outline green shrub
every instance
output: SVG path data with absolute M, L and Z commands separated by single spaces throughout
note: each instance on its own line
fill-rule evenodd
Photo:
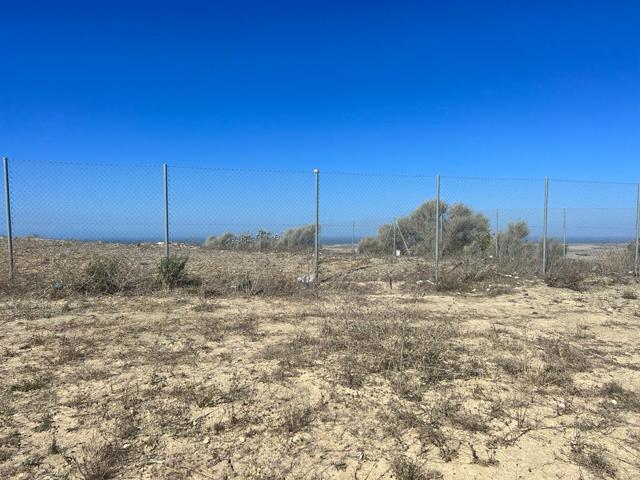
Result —
M 243 234 L 237 235 L 227 232 L 219 236 L 209 236 L 203 246 L 207 248 L 222 250 L 263 251 L 300 251 L 309 250 L 313 247 L 315 239 L 315 225 L 307 225 L 301 227 L 288 229 L 281 236 L 275 235 L 269 231 L 259 230 L 255 236 L 248 234 Z
M 215 249 L 234 249 L 238 248 L 238 237 L 232 233 L 226 232 L 218 237 L 213 236 L 209 236 L 206 240 L 204 244 L 205 247 Z
M 115 258 L 105 257 L 94 257 L 85 268 L 82 282 L 79 290 L 91 293 L 98 293 L 111 294 L 125 290 L 129 285 L 125 269 L 121 261 Z
M 461 204 L 455 204 L 447 212 L 443 222 L 443 254 L 458 254 L 464 252 L 480 254 L 484 252 L 489 248 L 491 241 L 491 234 L 489 220 L 482 214 L 478 213 L 474 213 L 472 209 L 465 205 Z
M 450 206 L 445 202 L 441 201 L 439 211 L 441 219 L 442 236 L 441 243 L 443 254 L 483 253 L 488 249 L 491 243 L 491 233 L 488 219 L 484 215 L 477 213 L 467 206 L 462 204 L 457 204 Z M 397 227 L 396 248 L 402 250 L 408 248 L 411 254 L 420 255 L 430 255 L 434 253 L 436 232 L 436 200 L 429 200 L 422 204 L 408 216 L 397 218 Z M 386 224 L 379 227 L 375 243 L 369 238 L 365 238 L 360 242 L 359 249 L 362 253 L 376 254 L 393 251 L 394 224 Z
M 383 247 L 378 238 L 370 237 L 363 237 L 358 244 L 358 253 L 361 254 L 374 255 L 378 255 L 383 253 Z
M 551 262 L 545 277 L 545 282 L 548 286 L 560 288 L 566 288 L 578 291 L 585 289 L 583 283 L 587 276 L 590 267 L 586 263 L 579 260 L 567 259 L 562 259 Z
M 275 243 L 275 248 L 279 250 L 289 251 L 310 250 L 315 245 L 315 225 L 312 224 L 286 230 L 283 234 Z
M 546 260 L 548 270 L 552 269 L 557 264 L 565 263 L 566 258 L 566 254 L 564 245 L 556 240 L 548 237 L 546 244 L 547 245 Z M 539 247 L 540 257 L 542 254 L 542 247 L 543 245 L 541 241 Z
M 536 275 L 540 272 L 541 264 L 541 248 L 537 243 L 526 240 L 530 234 L 529 228 L 526 222 L 522 221 L 516 221 L 508 224 L 506 230 L 499 233 L 498 240 L 498 260 L 497 264 L 500 271 L 511 274 L 516 273 L 520 275 Z M 495 242 L 492 247 L 495 248 Z
M 278 239 L 278 237 L 270 232 L 263 230 L 259 230 L 256 235 L 254 241 L 254 249 L 261 251 L 270 250 L 274 247 Z
M 635 270 L 635 242 L 632 242 L 625 247 L 619 246 L 611 246 L 599 255 L 594 263 L 597 270 L 601 275 L 617 277 L 623 277 L 629 275 L 633 275 Z
M 508 224 L 507 229 L 499 234 L 498 239 L 498 251 L 501 259 L 521 258 L 527 250 L 526 245 L 526 239 L 530 233 L 527 223 L 523 221 L 517 221 Z
M 175 255 L 171 255 L 168 257 L 163 257 L 160 261 L 158 267 L 158 273 L 162 282 L 169 287 L 172 288 L 183 282 L 186 278 L 186 269 L 188 258 L 188 256 Z

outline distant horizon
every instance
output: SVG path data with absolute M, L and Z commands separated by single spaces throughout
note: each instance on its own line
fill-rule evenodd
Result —
M 38 235 L 27 235 L 19 237 L 14 237 L 14 239 L 38 239 L 48 241 L 65 241 L 110 244 L 164 244 L 164 241 L 160 237 L 102 238 L 49 237 L 45 237 Z M 567 237 L 567 244 L 583 245 L 584 244 L 626 244 L 636 240 L 632 237 Z M 321 244 L 329 246 L 344 245 L 351 245 L 351 237 L 340 236 L 332 237 L 321 237 Z M 182 243 L 196 246 L 203 245 L 207 238 L 195 237 L 171 237 L 169 244 L 175 244 Z M 531 242 L 538 242 L 542 240 L 542 237 L 527 237 L 524 241 Z M 356 246 L 363 238 L 369 237 L 366 235 L 354 238 Z M 553 239 L 557 241 L 562 239 L 556 236 L 549 236 L 548 239 Z M 0 234 L 0 238 L 7 238 Z

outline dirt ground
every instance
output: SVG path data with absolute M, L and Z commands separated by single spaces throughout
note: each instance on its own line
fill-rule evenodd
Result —
M 541 280 L 506 277 L 502 283 L 484 282 L 462 290 L 436 291 L 402 271 L 409 267 L 398 262 L 389 267 L 375 259 L 354 259 L 346 257 L 327 262 L 323 286 L 296 289 L 239 288 L 235 293 L 206 284 L 109 295 L 55 293 L 57 286 L 27 293 L 6 289 L 0 299 L 0 478 L 295 479 L 545 479 L 640 478 L 640 289 L 636 283 L 591 282 L 583 291 L 547 287 Z M 210 253 L 211 265 L 199 260 L 199 250 L 190 252 L 190 272 L 203 277 L 258 268 L 264 277 L 294 276 L 309 259 L 301 257 L 282 263 L 278 254 Z M 34 244 L 17 258 L 17 265 L 36 271 L 63 264 L 83 268 L 72 254 L 85 247 L 70 245 L 33 257 Z M 156 255 L 161 247 L 137 247 Z

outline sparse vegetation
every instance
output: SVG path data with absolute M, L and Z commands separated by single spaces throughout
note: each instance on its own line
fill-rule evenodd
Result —
M 111 294 L 124 291 L 131 286 L 131 278 L 125 261 L 114 257 L 96 256 L 88 263 L 84 270 L 84 275 L 78 286 L 80 290 L 91 293 Z
M 579 452 L 575 453 L 575 458 L 577 463 L 591 472 L 598 478 L 616 478 L 617 474 L 617 469 L 607 457 L 600 447 L 590 445 L 585 447 Z
M 173 288 L 185 281 L 187 274 L 187 268 L 188 256 L 184 255 L 175 255 L 175 254 L 168 257 L 163 257 L 160 261 L 158 267 L 158 273 L 161 280 L 164 284 L 170 288 Z
M 584 282 L 587 277 L 588 266 L 579 260 L 567 259 L 556 259 L 545 276 L 545 281 L 548 286 L 559 288 L 567 288 L 572 290 L 581 291 L 584 287 Z
M 315 237 L 315 225 L 307 225 L 301 227 L 288 229 L 280 235 L 276 235 L 270 232 L 263 230 L 259 230 L 255 235 L 247 234 L 243 234 L 237 235 L 228 231 L 217 237 L 213 236 L 208 237 L 203 246 L 210 249 L 223 250 L 258 251 L 311 251 L 314 245 Z
M 82 479 L 87 480 L 106 480 L 115 477 L 120 467 L 125 451 L 114 442 L 99 439 L 95 439 L 88 443 L 82 446 L 82 452 L 77 458 L 73 456 L 68 457 L 68 461 L 78 472 Z
M 614 405 L 619 406 L 619 408 L 636 412 L 640 412 L 640 394 L 625 388 L 618 382 L 613 380 L 602 385 L 601 392 L 604 397 L 615 402 Z
M 81 257 L 81 245 L 64 244 L 77 257 L 75 275 L 59 276 L 61 268 L 38 267 L 46 277 L 41 290 L 8 291 L 0 310 L 2 374 L 0 378 L 0 478 L 37 478 L 53 473 L 62 478 L 111 478 L 145 476 L 152 478 L 313 478 L 312 471 L 320 478 L 453 478 L 463 476 L 511 478 L 517 458 L 518 470 L 587 478 L 636 478 L 639 474 L 636 422 L 640 421 L 640 403 L 634 379 L 639 368 L 636 356 L 637 302 L 620 298 L 625 290 L 590 266 L 580 291 L 553 289 L 531 276 L 519 278 L 485 256 L 465 250 L 443 264 L 442 286 L 423 281 L 431 265 L 423 259 L 332 256 L 323 263 L 323 279 L 312 289 L 297 278 L 309 269 L 309 255 L 292 252 L 216 251 L 185 245 L 171 246 L 177 255 L 189 257 L 189 275 L 176 282 L 173 289 L 161 288 L 158 266 L 163 246 L 117 246 L 128 253 L 120 260 L 127 286 L 111 294 L 77 287 L 86 281 L 85 266 L 96 257 Z M 507 231 L 514 239 L 502 255 L 535 255 L 539 245 Z M 117 247 L 92 245 L 99 258 L 116 258 Z M 63 278 L 62 293 L 51 297 L 51 280 Z
M 442 250 L 444 255 L 453 255 L 472 252 L 483 255 L 491 244 L 491 234 L 488 219 L 483 215 L 475 212 L 469 207 L 463 204 L 447 205 L 446 202 L 440 202 L 440 210 L 442 229 Z M 403 242 L 398 241 L 397 248 L 404 250 L 404 254 L 423 255 L 433 254 L 435 246 L 436 200 L 429 200 L 421 205 L 408 216 L 397 218 L 397 227 L 402 234 Z M 361 240 L 358 247 L 359 253 L 372 254 L 393 253 L 393 234 L 394 224 L 379 226 L 377 238 L 367 237 Z M 405 242 L 409 251 L 406 251 Z
M 445 477 L 438 470 L 426 470 L 419 464 L 405 456 L 399 456 L 392 459 L 391 466 L 394 477 L 399 480 L 441 480 Z

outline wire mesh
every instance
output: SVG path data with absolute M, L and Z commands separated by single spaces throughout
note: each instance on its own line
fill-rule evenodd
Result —
M 593 258 L 600 262 L 608 262 L 607 267 L 621 273 L 628 273 L 634 270 L 632 256 L 635 244 L 636 216 L 636 199 L 637 185 L 632 183 L 612 182 L 589 182 L 569 180 L 552 180 L 550 184 L 549 205 L 549 237 L 557 243 L 566 244 L 566 256 L 573 258 Z
M 13 232 L 16 237 L 38 237 L 54 239 L 113 242 L 161 241 L 163 232 L 162 201 L 163 196 L 161 167 L 144 165 L 107 165 L 80 163 L 12 161 L 10 165 L 10 174 Z
M 408 216 L 423 203 L 435 197 L 435 177 L 418 175 L 382 175 L 321 172 L 320 198 L 321 210 L 321 237 L 324 255 L 359 252 L 363 253 L 362 240 L 369 236 L 381 240 L 382 251 L 375 252 L 386 254 L 392 258 L 399 249 L 401 255 L 411 254 L 403 246 L 402 229 L 393 228 L 397 219 Z M 393 240 L 395 230 L 395 247 Z
M 27 237 L 109 243 L 161 243 L 164 238 L 164 189 L 162 165 L 98 164 L 10 160 L 10 169 L 13 233 L 18 240 Z M 169 166 L 168 174 L 170 242 L 207 247 L 214 250 L 245 250 L 261 252 L 292 252 L 313 255 L 315 203 L 315 179 L 313 171 L 281 171 Z M 384 175 L 321 171 L 319 194 L 321 257 L 328 260 L 346 255 L 371 255 L 386 259 L 413 258 L 434 262 L 436 175 Z M 446 262 L 480 245 L 484 259 L 500 262 L 506 251 L 504 245 L 519 225 L 526 230 L 523 240 L 529 247 L 532 262 L 539 262 L 544 228 L 544 178 L 490 178 L 442 176 L 441 181 L 441 256 Z M 549 253 L 575 258 L 617 256 L 621 273 L 632 271 L 637 211 L 637 184 L 627 183 L 587 182 L 551 179 L 549 186 L 547 234 Z M 0 210 L 1 261 L 7 263 L 6 215 L 4 205 Z M 455 223 L 465 216 L 471 218 L 475 234 L 482 233 L 482 246 L 475 237 L 464 239 L 464 228 Z M 310 262 L 303 268 L 312 272 Z
M 541 268 L 540 249 L 538 245 L 544 236 L 544 179 L 528 178 L 488 178 L 443 176 L 441 180 L 441 194 L 444 212 L 442 223 L 441 242 L 442 258 L 444 262 L 450 261 L 471 255 L 476 259 L 481 259 L 485 264 L 494 263 L 514 272 L 528 272 L 532 273 Z M 473 265 L 471 275 L 482 269 L 482 265 Z
M 265 238 L 282 237 L 287 230 L 314 224 L 313 172 L 231 170 L 188 167 L 169 167 L 169 181 L 170 227 L 172 240 L 202 245 L 210 236 L 217 237 L 227 233 L 239 236 L 244 235 L 259 239 L 261 234 Z
M 309 274 L 313 269 L 312 257 L 314 244 L 314 172 L 226 169 L 189 167 L 169 167 L 169 219 L 171 240 L 201 246 L 209 253 L 207 262 L 216 262 L 216 257 L 222 258 L 235 252 L 242 252 L 250 254 L 230 262 L 239 265 L 248 258 L 253 265 L 261 264 L 263 270 L 271 274 L 286 272 L 289 277 Z

